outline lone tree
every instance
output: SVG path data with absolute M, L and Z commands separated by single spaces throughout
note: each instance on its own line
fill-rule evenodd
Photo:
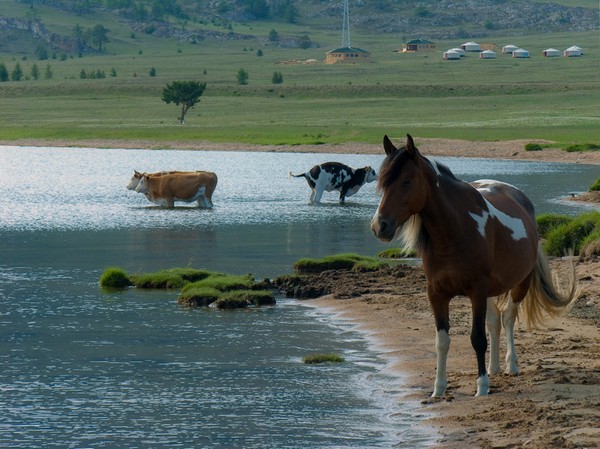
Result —
M 174 81 L 168 84 L 163 90 L 161 98 L 167 104 L 173 103 L 182 106 L 181 115 L 179 118 L 181 124 L 185 123 L 184 118 L 187 112 L 198 103 L 206 87 L 206 83 L 201 83 L 197 81 Z

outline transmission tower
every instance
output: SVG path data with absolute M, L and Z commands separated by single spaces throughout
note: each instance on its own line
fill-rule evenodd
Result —
M 350 33 L 349 10 L 349 0 L 344 0 L 343 24 L 342 41 L 342 48 L 351 48 Z

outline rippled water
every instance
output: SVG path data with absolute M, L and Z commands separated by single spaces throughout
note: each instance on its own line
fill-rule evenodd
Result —
M 104 293 L 96 285 L 104 267 L 117 264 L 132 272 L 191 265 L 240 274 L 250 272 L 259 277 L 288 273 L 297 258 L 349 251 L 372 255 L 384 247 L 371 236 L 368 224 L 379 200 L 371 183 L 343 206 L 338 205 L 335 193 L 325 194 L 323 206 L 308 205 L 309 190 L 303 179 L 288 179 L 288 171 L 303 172 L 319 161 L 336 160 L 355 166 L 380 165 L 381 156 L 22 148 L 0 146 L 0 448 L 71 447 L 343 448 L 414 447 L 430 443 L 431 433 L 420 426 L 414 407 L 402 400 L 402 379 L 381 373 L 386 363 L 351 326 L 331 319 L 326 313 L 280 297 L 276 307 L 231 312 L 182 309 L 176 303 L 177 291 Z M 498 178 L 524 188 L 539 210 L 577 213 L 581 209 L 556 201 L 561 195 L 584 190 L 597 178 L 596 166 L 443 159 L 457 175 L 466 179 Z M 220 175 L 212 210 L 198 210 L 185 205 L 169 211 L 152 206 L 142 195 L 124 189 L 134 169 L 146 171 L 207 169 Z M 307 368 L 300 358 L 315 352 L 343 353 L 347 364 Z

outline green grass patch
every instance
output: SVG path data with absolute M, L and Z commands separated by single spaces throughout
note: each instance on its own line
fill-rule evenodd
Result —
M 315 354 L 313 355 L 305 356 L 302 360 L 304 364 L 313 364 L 334 363 L 342 363 L 346 360 L 341 356 L 337 354 Z
M 373 257 L 359 255 L 352 253 L 342 253 L 335 255 L 327 256 L 321 259 L 315 258 L 304 258 L 300 259 L 294 263 L 293 267 L 296 272 L 302 274 L 323 272 L 322 271 L 339 269 L 343 270 L 370 271 L 376 270 L 388 264 Z
M 251 274 L 241 275 L 234 275 L 201 269 L 187 268 L 173 268 L 150 273 L 142 273 L 128 276 L 124 269 L 112 267 L 105 270 L 100 279 L 100 286 L 105 287 L 115 287 L 122 288 L 131 285 L 141 289 L 182 289 L 178 298 L 178 303 L 185 306 L 208 306 L 215 303 L 218 308 L 234 308 L 252 306 L 272 305 L 276 303 L 273 293 L 265 288 L 271 287 L 269 281 L 256 282 Z
M 99 281 L 100 286 L 104 288 L 111 289 L 120 289 L 128 287 L 132 285 L 131 281 L 125 270 L 119 267 L 108 267 L 102 274 Z
M 197 286 L 192 288 L 188 288 L 185 292 L 182 291 L 177 300 L 178 304 L 190 307 L 205 307 L 215 302 L 222 297 L 223 293 L 215 288 L 207 287 Z
M 407 250 L 403 248 L 389 248 L 378 253 L 376 257 L 387 259 L 398 259 L 416 257 L 416 252 L 412 250 Z
M 221 273 L 214 273 L 209 276 L 201 280 L 186 285 L 182 290 L 182 293 L 189 289 L 192 289 L 198 287 L 206 287 L 213 288 L 219 291 L 224 292 L 232 290 L 248 289 L 252 289 L 256 283 L 254 279 L 251 275 L 232 275 Z
M 576 254 L 582 253 L 582 250 L 595 245 L 600 237 L 600 212 L 595 211 L 582 214 L 571 219 L 563 224 L 550 229 L 547 233 L 544 247 L 548 255 L 557 256 L 563 256 L 572 250 Z
M 234 291 L 226 292 L 215 302 L 215 306 L 220 309 L 225 309 L 244 308 L 250 306 L 275 305 L 275 299 L 271 291 L 263 290 L 236 290 Z
M 589 191 L 600 191 L 600 178 L 599 178 L 590 186 Z

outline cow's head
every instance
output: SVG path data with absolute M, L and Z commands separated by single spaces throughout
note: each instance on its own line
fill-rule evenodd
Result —
M 139 180 L 137 187 L 135 189 L 136 192 L 145 194 L 149 191 L 148 190 L 149 175 L 146 174 L 142 174 L 142 176 Z
M 126 187 L 129 190 L 135 190 L 137 187 L 139 183 L 141 178 L 143 177 L 144 173 L 141 173 L 134 170 L 134 173 L 129 183 Z
M 372 167 L 368 166 L 364 168 L 366 173 L 366 178 L 365 178 L 367 183 L 373 182 L 377 180 L 379 178 L 378 177 L 375 171 Z

